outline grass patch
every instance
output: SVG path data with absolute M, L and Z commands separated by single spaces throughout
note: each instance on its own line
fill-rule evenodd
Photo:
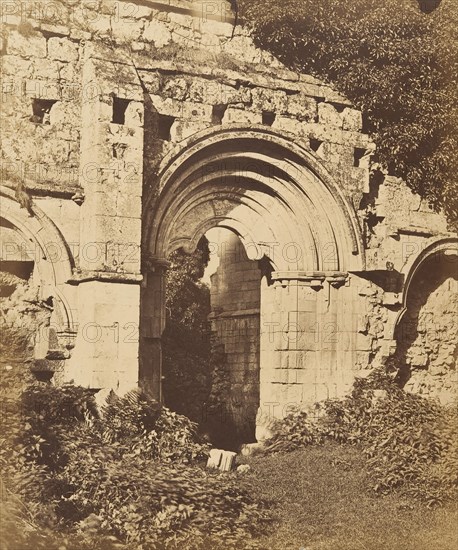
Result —
M 274 532 L 262 538 L 261 547 L 273 550 L 293 549 L 322 550 L 415 550 L 455 550 L 458 546 L 458 508 L 456 503 L 449 503 L 439 509 L 429 510 L 424 503 L 413 503 L 396 494 L 379 497 L 373 493 L 364 465 L 364 460 L 359 448 L 329 443 L 323 446 L 313 446 L 292 452 L 251 458 L 247 461 L 253 469 L 242 479 L 242 485 L 254 499 L 268 501 L 274 516 Z
M 297 408 L 282 420 L 272 423 L 273 435 L 264 448 L 267 453 L 286 452 L 331 441 L 349 445 L 357 445 L 365 459 L 364 467 L 373 490 L 380 494 L 399 493 L 413 500 L 422 500 L 430 507 L 439 506 L 449 501 L 458 501 L 458 410 L 454 407 L 441 407 L 438 402 L 405 392 L 383 370 L 375 371 L 366 378 L 355 380 L 351 394 L 341 400 L 335 399 L 316 404 L 313 414 Z

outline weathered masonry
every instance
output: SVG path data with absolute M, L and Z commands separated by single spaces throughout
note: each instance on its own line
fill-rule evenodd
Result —
M 224 315 L 258 316 L 259 342 L 248 342 L 259 356 L 258 439 L 269 415 L 281 416 L 290 404 L 306 404 L 346 393 L 354 378 L 393 358 L 407 363 L 406 387 L 450 402 L 456 395 L 456 296 L 457 238 L 448 231 L 443 215 L 434 212 L 401 181 L 383 174 L 369 176 L 373 143 L 364 132 L 361 114 L 343 97 L 317 79 L 289 71 L 267 53 L 255 48 L 246 29 L 235 27 L 228 2 L 92 0 L 75 3 L 56 0 L 52 3 L 2 2 L 1 270 L 21 273 L 39 288 L 40 295 L 53 309 L 46 340 L 38 339 L 34 355 L 54 369 L 59 364 L 60 380 L 99 389 L 124 392 L 140 384 L 161 399 L 161 338 L 165 320 L 164 295 L 168 254 L 180 248 L 191 253 L 203 235 L 214 226 L 229 229 L 242 241 L 247 260 L 258 262 L 258 291 L 257 301 L 221 303 L 211 320 L 224 342 Z M 250 356 L 246 373 L 255 364 Z

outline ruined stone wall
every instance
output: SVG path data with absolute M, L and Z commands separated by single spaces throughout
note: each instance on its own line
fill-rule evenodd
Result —
M 165 163 L 181 155 L 205 134 L 210 142 L 217 130 L 253 129 L 253 133 L 271 132 L 303 147 L 323 176 L 323 187 L 334 185 L 343 194 L 335 199 L 350 220 L 347 225 L 338 221 L 328 234 L 341 235 L 351 224 L 357 237 L 353 252 L 346 250 L 350 273 L 296 273 L 296 280 L 278 279 L 278 288 L 264 291 L 265 300 L 279 316 L 278 347 L 266 348 L 268 384 L 283 402 L 312 400 L 344 392 L 355 375 L 381 364 L 396 351 L 395 331 L 401 311 L 408 306 L 404 286 L 414 262 L 430 246 L 451 238 L 444 219 L 396 178 L 377 173 L 370 177 L 370 161 L 374 146 L 363 130 L 362 116 L 347 99 L 317 79 L 288 70 L 271 55 L 255 47 L 246 29 L 236 26 L 228 2 L 84 0 L 78 3 L 56 0 L 51 3 L 2 2 L 1 56 L 2 96 L 1 184 L 14 190 L 22 214 L 2 206 L 2 214 L 31 244 L 35 263 L 48 265 L 37 270 L 42 300 L 53 296 L 62 311 L 57 331 L 62 345 L 70 355 L 67 380 L 86 385 L 126 391 L 138 383 L 139 338 L 145 343 L 141 376 L 147 373 L 156 396 L 160 397 L 160 367 L 160 340 L 163 328 L 164 258 L 150 257 L 149 231 L 161 222 L 154 207 L 162 191 L 159 175 Z M 162 236 L 168 252 L 190 242 L 212 216 L 227 214 L 230 196 L 208 201 L 186 218 L 176 218 L 172 232 Z M 302 333 L 332 330 L 317 343 L 315 335 L 307 349 L 293 349 L 283 328 L 303 318 Z M 325 248 L 332 243 L 320 242 L 322 249 L 314 252 L 334 266 L 341 251 Z M 265 220 L 280 216 L 275 210 L 274 193 L 264 194 Z M 274 181 L 286 158 L 271 156 L 271 172 L 259 175 Z M 54 263 L 46 244 L 35 245 L 44 233 L 62 253 Z M 237 167 L 241 179 L 256 171 L 250 161 Z M 310 233 L 320 233 L 323 220 L 315 212 Z M 309 359 L 286 365 L 279 357 L 295 356 Z M 12 249 L 2 246 L 2 259 L 7 261 Z M 444 376 L 436 378 L 435 387 L 441 387 Z M 259 154 L 271 154 L 267 144 Z
M 456 367 L 458 351 L 458 332 L 457 328 L 458 310 L 458 289 L 457 285 L 458 275 L 456 256 L 439 258 L 428 262 L 417 275 L 408 297 L 407 310 L 398 327 L 397 334 L 398 343 L 396 357 L 404 367 L 401 373 L 403 383 L 407 390 L 427 396 L 439 398 L 444 404 L 455 400 L 458 381 Z

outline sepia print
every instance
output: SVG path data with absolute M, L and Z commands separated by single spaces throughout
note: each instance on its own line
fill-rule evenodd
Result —
M 444 0 L 1 0 L 0 315 L 0 550 L 456 550 L 458 546 L 457 280 L 458 272 L 458 1 Z

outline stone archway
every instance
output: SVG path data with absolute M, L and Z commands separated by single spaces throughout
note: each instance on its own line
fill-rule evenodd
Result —
M 65 241 L 59 230 L 37 205 L 33 205 L 30 212 L 20 206 L 15 197 L 15 193 L 10 188 L 0 187 L 0 200 L 1 255 L 0 259 L 6 270 L 14 264 L 19 271 L 24 271 L 21 265 L 30 265 L 27 271 L 37 290 L 37 297 L 41 302 L 49 304 L 52 310 L 49 321 L 35 337 L 35 350 L 34 355 L 37 369 L 49 370 L 50 374 L 58 369 L 63 374 L 65 361 L 69 356 L 68 350 L 73 347 L 76 334 L 77 321 L 74 308 L 70 305 L 73 298 L 71 291 L 66 284 L 72 273 L 73 259 Z
M 281 415 L 271 404 L 280 404 L 282 409 L 288 404 L 309 402 L 330 394 L 317 389 L 315 371 L 324 356 L 330 374 L 343 359 L 338 357 L 331 340 L 323 345 L 310 342 L 308 325 L 332 323 L 343 310 L 342 299 L 333 300 L 338 288 L 346 284 L 348 272 L 362 270 L 364 263 L 363 250 L 356 216 L 330 175 L 306 145 L 264 127 L 244 128 L 232 126 L 203 132 L 163 159 L 153 192 L 146 202 L 144 213 L 143 263 L 144 283 L 141 311 L 141 345 L 140 380 L 160 400 L 161 335 L 164 328 L 164 271 L 168 254 L 179 247 L 191 253 L 205 232 L 214 226 L 229 229 L 241 239 L 250 260 L 268 260 L 270 267 L 269 279 L 265 278 L 261 290 L 260 401 L 269 417 Z M 348 344 L 344 361 L 351 361 L 352 347 Z M 301 380 L 306 370 L 315 381 Z M 260 414 L 259 427 L 266 423 Z M 257 439 L 264 437 L 260 428 Z

